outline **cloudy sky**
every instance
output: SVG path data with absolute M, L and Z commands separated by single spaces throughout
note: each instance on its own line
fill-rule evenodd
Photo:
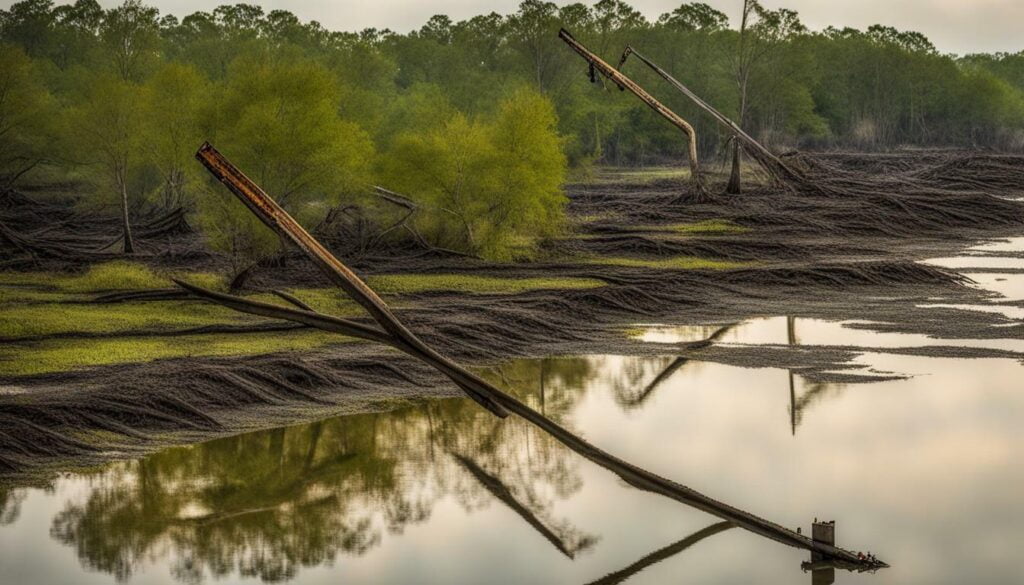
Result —
M 1024 21 L 1024 0 L 762 0 L 763 4 L 772 8 L 785 6 L 797 10 L 806 24 L 816 31 L 829 25 L 863 28 L 878 23 L 924 32 L 942 52 L 960 53 L 1005 51 L 1014 52 L 1024 50 L 1024 38 L 1021 34 L 1021 25 Z M 417 28 L 432 15 L 442 13 L 457 20 L 492 11 L 503 13 L 513 12 L 520 0 L 247 0 L 268 9 L 288 9 L 304 20 L 315 19 L 333 30 L 358 30 L 369 27 L 384 28 L 405 32 Z M 214 2 L 207 0 L 145 0 L 165 13 L 182 15 L 230 1 Z M 631 0 L 631 4 L 651 19 L 678 6 L 682 0 Z M 742 0 L 703 0 L 735 18 Z M 106 7 L 119 4 L 121 0 L 99 0 Z M 8 8 L 14 0 L 0 0 L 0 7 Z M 557 0 L 560 5 L 569 2 Z

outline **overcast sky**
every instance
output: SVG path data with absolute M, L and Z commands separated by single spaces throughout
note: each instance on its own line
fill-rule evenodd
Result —
M 762 0 L 763 4 L 772 8 L 784 6 L 798 11 L 805 23 L 813 30 L 819 30 L 829 25 L 862 28 L 878 23 L 921 32 L 930 38 L 940 51 L 956 53 L 1008 51 L 1013 52 L 1024 50 L 1024 37 L 1021 33 L 1024 22 L 1024 0 Z M 475 15 L 494 11 L 505 14 L 515 11 L 520 0 L 247 0 L 268 9 L 288 9 L 304 20 L 318 20 L 327 28 L 334 30 L 359 30 L 370 27 L 391 29 L 403 33 L 418 28 L 433 14 L 447 14 L 454 20 L 461 20 Z M 209 10 L 220 3 L 207 0 L 145 0 L 160 9 L 162 14 L 172 13 L 180 17 L 198 10 Z M 682 0 L 630 0 L 631 4 L 651 19 L 678 6 Z M 742 0 L 703 0 L 735 18 Z M 99 0 L 106 8 L 119 4 L 121 0 Z M 0 7 L 8 8 L 14 0 L 0 0 Z M 559 6 L 570 2 L 558 0 Z

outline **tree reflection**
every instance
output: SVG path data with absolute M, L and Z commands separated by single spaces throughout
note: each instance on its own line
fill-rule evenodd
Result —
M 26 489 L 17 489 L 0 487 L 0 526 L 12 524 L 19 518 L 21 510 L 21 506 L 27 495 Z
M 428 519 L 436 502 L 450 496 L 469 511 L 492 505 L 496 488 L 516 504 L 519 515 L 544 527 L 542 533 L 571 555 L 596 541 L 564 520 L 552 518 L 553 503 L 580 490 L 579 459 L 544 433 L 516 419 L 500 420 L 465 399 L 451 399 L 386 413 L 358 415 L 227 438 L 193 446 L 170 449 L 138 461 L 114 464 L 89 476 L 89 491 L 81 501 L 69 501 L 52 522 L 51 537 L 75 548 L 82 564 L 126 581 L 141 564 L 169 558 L 174 578 L 189 583 L 236 574 L 275 583 L 293 578 L 301 568 L 333 563 L 341 555 L 361 555 L 381 543 L 384 536 Z M 544 401 L 548 415 L 557 419 L 570 412 L 596 374 L 594 360 L 581 358 L 517 362 L 484 373 L 529 403 Z M 17 495 L 0 491 L 0 518 L 16 517 Z
M 816 403 L 829 396 L 838 396 L 844 390 L 845 386 L 841 384 L 832 384 L 824 382 L 809 382 L 803 379 L 803 393 L 798 395 L 796 381 L 797 374 L 792 369 L 788 369 L 790 402 L 789 409 L 791 432 L 794 437 L 797 429 L 802 422 L 805 411 Z M 790 346 L 799 346 L 800 342 L 796 328 L 796 318 L 791 316 L 786 318 L 787 326 L 787 341 Z

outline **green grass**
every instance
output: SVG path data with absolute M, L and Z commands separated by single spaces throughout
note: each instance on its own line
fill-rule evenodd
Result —
M 408 294 L 432 291 L 447 291 L 471 294 L 513 294 L 539 290 L 586 289 L 605 286 L 604 282 L 594 279 L 565 277 L 525 278 L 506 278 L 457 274 L 405 274 L 375 276 L 368 278 L 368 284 L 382 294 Z
M 267 321 L 208 303 L 195 301 L 164 301 L 93 304 L 80 302 L 106 291 L 166 288 L 173 285 L 163 276 L 141 265 L 117 262 L 96 266 L 81 275 L 42 273 L 0 273 L 0 336 L 14 341 L 0 345 L 0 376 L 14 377 L 66 371 L 78 368 L 153 361 L 159 359 L 206 356 L 257 355 L 283 351 L 300 351 L 347 340 L 342 336 L 313 330 L 267 334 L 216 334 L 167 337 L 128 335 L 129 333 L 171 331 L 214 325 L 235 325 Z M 437 291 L 450 291 L 468 294 L 512 294 L 534 290 L 591 288 L 605 285 L 599 280 L 575 278 L 534 278 L 520 279 L 451 274 L 414 274 L 369 277 L 369 284 L 383 295 Z M 293 289 L 289 291 L 319 311 L 340 316 L 361 315 L 360 307 L 335 288 L 316 289 Z M 212 275 L 188 274 L 183 278 L 210 288 L 222 287 L 222 280 Z M 60 334 L 110 334 L 102 338 L 70 338 L 17 341 Z M 281 305 L 285 302 L 267 292 L 248 297 Z
M 159 302 L 103 304 L 40 303 L 6 305 L 0 315 L 0 338 L 20 338 L 62 334 L 89 333 L 113 333 L 143 330 L 170 331 L 210 325 L 255 322 L 259 320 L 213 304 L 187 301 L 163 301 Z
M 646 259 L 620 257 L 608 257 L 592 258 L 586 261 L 591 264 L 649 268 L 654 269 L 697 270 L 726 270 L 750 267 L 751 263 L 746 263 L 715 260 L 690 256 L 679 256 L 670 258 Z
M 30 293 L 41 294 L 97 294 L 114 291 L 148 290 L 175 287 L 169 279 L 173 276 L 181 277 L 204 287 L 219 289 L 224 287 L 225 279 L 221 276 L 209 273 L 175 273 L 159 274 L 145 265 L 124 261 L 115 261 L 92 266 L 82 274 L 30 272 L 0 272 L 0 293 L 6 293 L 9 298 L 22 293 L 23 298 L 31 298 Z
M 161 359 L 187 357 L 258 355 L 278 352 L 307 350 L 335 343 L 345 342 L 347 338 L 335 334 L 314 330 L 306 330 L 261 334 L 238 334 L 76 340 L 57 339 L 25 344 L 5 344 L 0 347 L 0 376 L 15 377 L 60 372 L 86 367 L 145 362 Z
M 638 168 L 620 167 L 603 168 L 596 172 L 595 183 L 602 184 L 645 184 L 661 180 L 672 179 L 685 180 L 690 177 L 689 168 L 684 166 L 665 166 L 663 167 L 642 167 Z
M 717 219 L 690 223 L 685 223 L 662 226 L 651 226 L 649 229 L 653 231 L 669 231 L 684 234 L 712 234 L 735 233 L 748 233 L 750 229 L 727 220 Z

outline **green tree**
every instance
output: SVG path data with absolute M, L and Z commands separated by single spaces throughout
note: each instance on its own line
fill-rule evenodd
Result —
M 313 62 L 279 63 L 256 63 L 250 60 L 243 60 L 235 63 L 227 81 L 224 98 L 223 125 L 218 132 L 218 139 L 224 151 L 259 184 L 289 210 L 300 211 L 304 204 L 315 202 L 335 204 L 369 185 L 375 149 L 366 132 L 356 124 L 341 119 L 338 100 L 340 90 L 335 79 L 327 69 Z
M 567 164 L 562 149 L 562 140 L 556 132 L 557 121 L 551 102 L 533 91 L 521 89 L 503 103 L 494 117 L 488 120 L 471 120 L 459 112 L 433 129 L 399 135 L 384 164 L 389 184 L 407 193 L 428 208 L 426 231 L 437 244 L 500 260 L 532 255 L 539 239 L 552 234 L 561 226 L 566 200 L 561 190 Z
M 209 127 L 208 114 L 211 108 L 209 103 L 210 89 L 207 80 L 192 66 L 172 63 L 163 66 L 148 80 L 143 89 L 144 129 L 144 147 L 160 177 L 159 200 L 163 207 L 168 208 L 181 206 L 185 203 L 189 186 L 195 182 L 198 168 L 194 160 L 195 149 L 203 142 Z
M 57 114 L 56 105 L 51 95 L 41 83 L 30 59 L 20 48 L 0 44 L 0 193 L 45 162 L 55 160 L 52 151 L 52 142 L 56 129 L 55 118 Z
M 145 70 L 156 60 L 160 39 L 157 19 L 159 14 L 157 9 L 143 5 L 140 0 L 127 0 L 120 6 L 110 10 L 105 14 L 100 30 L 100 36 L 109 54 L 115 70 L 123 81 L 140 81 Z
M 341 119 L 338 98 L 340 91 L 336 79 L 325 67 L 309 61 L 283 63 L 241 59 L 233 64 L 224 87 L 215 144 L 234 162 L 290 212 L 308 222 L 324 216 L 329 208 L 357 197 L 371 185 L 375 150 L 369 135 L 357 124 Z M 210 201 L 200 207 L 203 225 L 223 234 L 212 236 L 211 242 L 216 248 L 239 256 L 236 267 L 264 256 L 270 251 L 261 226 L 235 217 L 218 203 Z M 237 204 L 233 207 L 240 213 L 246 212 Z
M 103 21 L 104 11 L 96 0 L 77 0 L 72 4 L 65 4 L 54 9 L 54 16 L 56 21 L 53 60 L 62 71 L 76 64 L 87 64 L 99 43 L 97 38 Z
M 139 149 L 142 121 L 141 92 L 139 87 L 110 74 L 101 74 L 89 82 L 78 103 L 69 113 L 68 132 L 70 156 L 91 170 L 89 177 L 99 195 L 116 191 L 122 218 L 122 240 L 124 253 L 131 254 L 134 250 L 129 214 L 131 197 L 129 192 L 132 175 L 144 161 Z
M 785 43 L 806 32 L 806 28 L 800 21 L 798 16 L 794 11 L 783 9 L 772 11 L 765 8 L 756 0 L 744 0 L 741 16 L 741 24 L 735 52 L 733 56 L 735 77 L 739 96 L 738 124 L 745 127 L 750 100 L 749 92 L 752 76 L 764 66 L 766 61 L 774 57 L 781 46 Z M 733 141 L 732 164 L 731 176 L 727 188 L 727 192 L 736 194 L 741 192 L 740 149 L 739 141 Z
M 11 5 L 10 9 L 6 11 L 0 11 L 0 32 L 5 41 L 18 45 L 30 56 L 34 58 L 47 56 L 51 50 L 52 32 L 54 24 L 54 13 L 52 0 L 22 0 Z

